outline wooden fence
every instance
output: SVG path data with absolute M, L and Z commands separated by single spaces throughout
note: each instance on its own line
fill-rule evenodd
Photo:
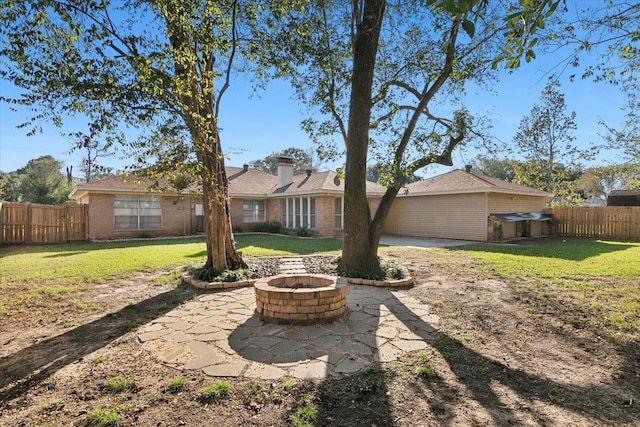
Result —
M 86 240 L 88 228 L 88 205 L 69 205 L 57 206 L 2 202 L 0 206 L 0 244 L 60 243 L 65 242 Z
M 556 231 L 558 235 L 570 237 L 583 237 L 606 238 L 633 240 L 640 240 L 640 207 L 634 206 L 625 207 L 615 206 L 605 207 L 556 207 L 545 210 L 546 212 L 552 214 L 556 223 Z

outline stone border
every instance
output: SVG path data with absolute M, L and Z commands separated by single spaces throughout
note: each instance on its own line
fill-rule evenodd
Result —
M 195 288 L 205 290 L 211 290 L 232 289 L 245 287 L 249 287 L 253 286 L 257 279 L 250 279 L 241 281 L 231 282 L 208 282 L 202 281 L 195 279 L 188 273 L 182 273 L 182 279 L 183 283 L 187 284 Z
M 254 286 L 255 282 L 260 279 L 252 279 L 235 282 L 206 282 L 193 279 L 189 273 L 182 273 L 182 282 L 195 288 L 205 290 L 211 290 L 230 289 Z M 414 281 L 412 277 L 402 279 L 390 280 L 375 280 L 358 278 L 340 277 L 349 284 L 379 287 L 400 288 L 408 288 L 414 286 Z
M 350 284 L 356 285 L 360 285 L 380 287 L 401 288 L 407 287 L 411 287 L 414 285 L 414 281 L 412 277 L 402 279 L 388 280 L 373 280 L 369 279 L 355 278 L 345 277 L 344 279 Z

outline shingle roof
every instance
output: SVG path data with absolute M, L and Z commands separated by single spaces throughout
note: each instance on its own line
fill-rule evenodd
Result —
M 344 193 L 344 180 L 338 178 L 336 172 L 314 172 L 309 175 L 304 174 L 293 176 L 293 183 L 277 189 L 277 176 L 254 169 L 247 169 L 235 167 L 226 167 L 226 172 L 229 183 L 229 194 L 233 197 L 261 197 L 282 195 Z M 78 196 L 88 191 L 95 192 L 146 192 L 155 189 L 166 192 L 173 193 L 178 192 L 171 187 L 166 179 L 154 180 L 144 177 L 131 176 L 115 176 L 77 185 L 69 197 Z M 372 182 L 367 182 L 367 194 L 384 194 L 384 188 Z M 192 186 L 183 192 L 198 193 L 202 190 L 197 186 Z
M 336 172 L 327 171 L 325 172 L 313 172 L 309 175 L 303 174 L 294 176 L 291 184 L 274 190 L 273 194 L 291 195 L 295 194 L 326 193 L 344 193 L 344 179 L 340 179 Z M 366 188 L 367 194 L 375 194 L 382 195 L 386 189 L 375 183 L 366 181 Z
M 551 197 L 552 194 L 539 190 L 513 183 L 500 180 L 496 178 L 485 176 L 456 169 L 452 171 L 430 178 L 412 183 L 407 185 L 407 196 L 415 195 L 478 192 L 490 192 L 509 193 Z

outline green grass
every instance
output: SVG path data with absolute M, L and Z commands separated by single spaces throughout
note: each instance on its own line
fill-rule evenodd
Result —
M 304 405 L 296 409 L 294 413 L 290 417 L 291 424 L 295 427 L 309 427 L 313 426 L 315 421 L 317 417 L 317 411 L 313 407 L 308 405 Z
M 118 377 L 113 377 L 104 383 L 103 388 L 110 393 L 115 394 L 121 393 L 128 390 L 135 388 L 135 380 L 123 377 L 117 376 Z
M 591 276 L 602 276 L 628 279 L 640 277 L 640 243 L 610 241 L 591 239 L 545 239 L 521 245 L 499 245 L 483 244 L 464 247 L 458 249 L 467 255 L 490 263 L 498 275 L 507 278 L 523 276 L 549 278 L 578 279 Z
M 175 378 L 169 381 L 166 387 L 167 392 L 172 393 L 170 394 L 175 394 L 179 393 L 185 389 L 187 385 L 187 381 L 185 378 L 179 377 L 180 378 Z
M 231 396 L 233 389 L 232 385 L 228 381 L 224 381 L 216 381 L 210 384 L 203 388 L 199 395 L 198 400 L 204 403 L 210 403 L 215 401 L 219 401 L 227 398 Z
M 176 268 L 195 263 L 203 263 L 206 258 L 206 247 L 203 237 L 160 240 L 142 240 L 126 242 L 79 242 L 55 245 L 9 246 L 0 248 L 0 263 L 2 270 L 0 277 L 0 294 L 4 296 L 0 309 L 0 323 L 3 317 L 20 315 L 27 318 L 27 323 L 36 323 L 40 321 L 39 313 L 49 312 L 54 309 L 52 303 L 57 302 L 60 311 L 82 314 L 99 310 L 101 306 L 81 301 L 80 295 L 93 284 L 128 276 L 139 272 Z M 236 245 L 246 258 L 270 255 L 280 256 L 328 252 L 337 253 L 342 243 L 336 239 L 303 239 L 278 235 L 246 235 L 238 235 Z M 153 284 L 162 285 L 180 282 L 178 273 L 159 276 Z
M 88 427 L 116 427 L 121 419 L 120 415 L 115 412 L 111 411 L 107 411 L 100 409 L 95 409 L 87 414 L 85 421 L 85 425 Z
M 571 303 L 562 310 L 577 310 L 589 317 L 591 323 L 604 326 L 613 331 L 612 335 L 621 333 L 631 337 L 640 333 L 640 259 L 640 243 L 587 239 L 554 238 L 528 241 L 515 245 L 480 244 L 455 249 L 449 253 L 467 256 L 486 264 L 493 275 L 506 279 L 514 286 L 534 293 L 546 303 L 561 302 L 564 307 L 567 302 Z

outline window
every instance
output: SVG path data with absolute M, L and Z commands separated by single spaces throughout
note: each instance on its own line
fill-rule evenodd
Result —
M 114 230 L 138 230 L 161 229 L 161 197 L 147 195 L 143 196 L 131 195 L 114 195 Z
M 247 223 L 258 222 L 265 222 L 265 200 L 243 200 L 243 222 Z
M 309 197 L 298 197 L 296 198 L 281 199 L 282 219 L 282 227 L 287 228 L 306 227 L 314 230 L 316 226 L 315 215 L 315 198 Z
M 341 197 L 336 197 L 335 200 L 335 215 L 334 213 L 335 221 L 335 229 L 342 229 L 343 227 L 343 198 Z

